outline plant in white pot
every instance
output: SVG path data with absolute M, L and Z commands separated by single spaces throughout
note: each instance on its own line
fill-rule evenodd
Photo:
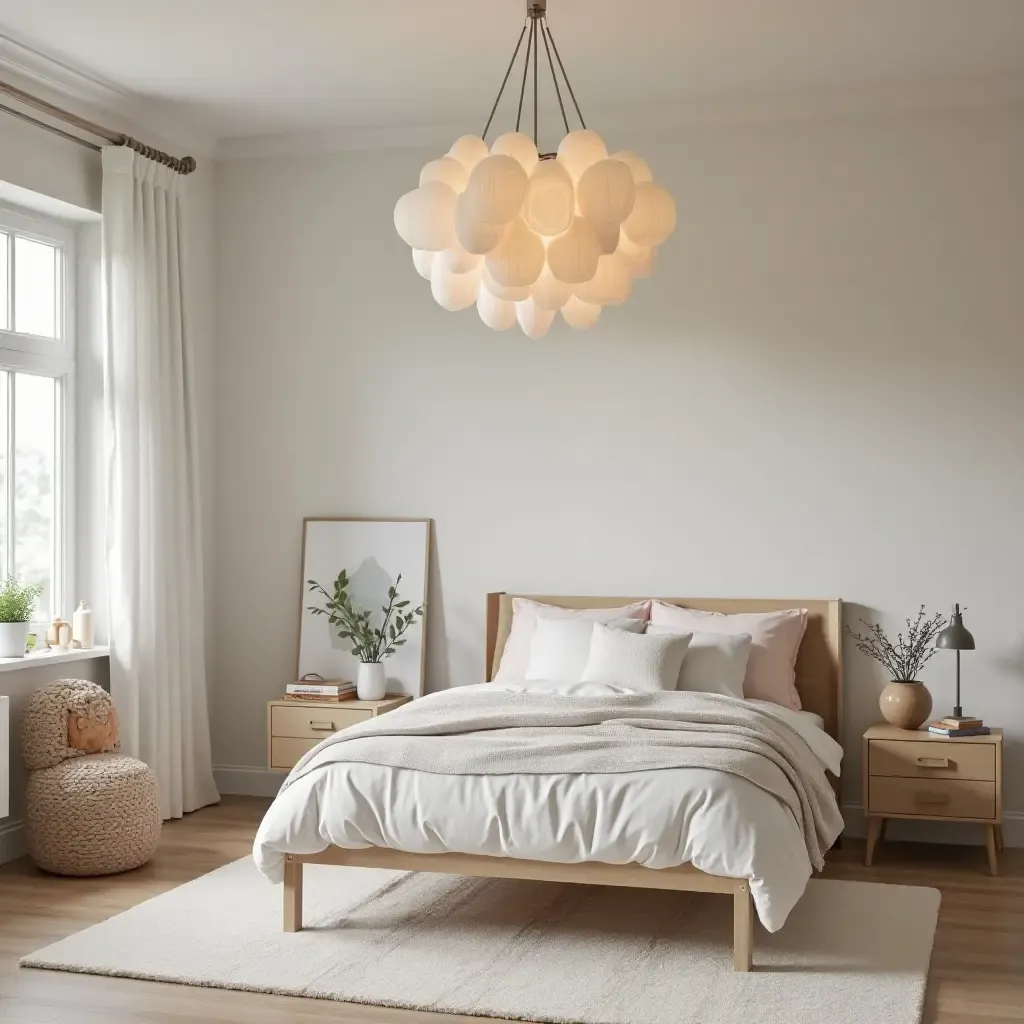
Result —
M 43 590 L 42 584 L 22 584 L 14 575 L 8 575 L 0 586 L 0 658 L 17 658 L 25 655 L 30 627 L 30 620 L 37 599 Z
M 307 581 L 311 593 L 319 593 L 324 598 L 324 607 L 309 605 L 309 611 L 318 615 L 326 615 L 340 638 L 350 642 L 353 653 L 360 661 L 356 684 L 358 697 L 362 700 L 380 700 L 386 696 L 386 678 L 383 662 L 407 642 L 406 632 L 424 615 L 424 606 L 410 608 L 411 601 L 400 599 L 398 588 L 402 578 L 400 573 L 393 586 L 388 588 L 388 603 L 380 608 L 383 616 L 380 626 L 371 624 L 371 611 L 355 606 L 347 592 L 350 582 L 343 568 L 334 583 L 332 594 L 314 580 Z

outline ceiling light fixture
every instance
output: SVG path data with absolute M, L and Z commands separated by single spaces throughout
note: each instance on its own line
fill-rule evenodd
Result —
M 461 136 L 445 155 L 424 165 L 418 187 L 399 199 L 393 216 L 399 236 L 412 247 L 415 269 L 429 281 L 434 299 L 444 308 L 457 311 L 475 304 L 485 325 L 500 331 L 518 324 L 531 339 L 545 335 L 558 311 L 572 328 L 588 328 L 598 321 L 602 306 L 622 304 L 630 295 L 633 279 L 649 275 L 656 247 L 670 237 L 676 222 L 675 202 L 664 188 L 654 183 L 647 162 L 628 150 L 609 155 L 604 140 L 586 126 L 546 19 L 547 0 L 527 0 L 527 17 L 481 137 Z M 538 76 L 542 46 L 566 132 L 555 154 L 538 152 Z M 527 44 L 520 85 L 515 131 L 502 134 L 488 147 L 486 137 L 525 40 Z M 532 66 L 533 139 L 519 130 Z M 581 126 L 571 131 L 558 73 Z

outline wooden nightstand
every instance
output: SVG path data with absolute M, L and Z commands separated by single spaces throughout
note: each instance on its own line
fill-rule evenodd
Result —
M 268 767 L 273 770 L 290 770 L 302 756 L 327 736 L 344 728 L 391 711 L 412 699 L 406 695 L 392 695 L 378 701 L 348 700 L 336 703 L 281 700 L 269 701 L 267 707 L 267 751 Z
M 952 739 L 922 731 L 904 730 L 884 723 L 869 727 L 864 736 L 863 765 L 863 791 L 868 834 L 865 863 L 870 868 L 876 844 L 884 837 L 885 821 L 890 818 L 967 822 L 985 825 L 989 866 L 992 876 L 998 873 L 997 850 L 1002 848 L 1002 730 L 992 729 L 989 735 Z

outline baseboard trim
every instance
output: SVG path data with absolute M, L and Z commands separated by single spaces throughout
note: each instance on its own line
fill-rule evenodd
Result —
M 286 776 L 285 772 L 247 766 L 220 765 L 213 768 L 217 788 L 221 794 L 255 796 L 272 798 L 277 795 Z
M 977 825 L 951 822 L 931 821 L 914 821 L 903 819 L 892 819 L 887 828 L 887 838 L 902 841 L 935 842 L 962 845 L 984 845 L 985 838 L 984 828 Z M 1003 829 L 1004 846 L 1024 849 L 1024 812 L 1004 812 Z M 846 824 L 845 835 L 862 838 L 866 833 L 863 809 L 860 804 L 843 804 L 842 811 Z
M 23 822 L 19 820 L 14 820 L 0 824 L 0 865 L 15 860 L 27 854 L 27 846 Z

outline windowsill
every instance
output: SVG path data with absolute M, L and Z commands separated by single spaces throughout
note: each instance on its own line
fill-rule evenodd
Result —
M 52 665 L 108 657 L 111 649 L 107 646 L 97 646 L 89 649 L 75 649 L 64 652 L 59 652 L 31 654 L 21 658 L 0 658 L 0 673 L 38 667 L 44 665 Z

